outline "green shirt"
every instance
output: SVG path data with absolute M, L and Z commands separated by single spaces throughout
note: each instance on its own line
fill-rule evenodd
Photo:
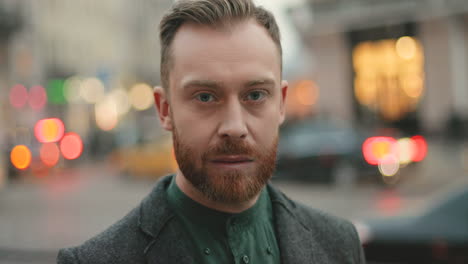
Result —
M 168 189 L 167 195 L 170 207 L 174 210 L 183 230 L 192 246 L 189 250 L 194 257 L 197 263 L 233 263 L 237 264 L 258 263 L 280 263 L 279 249 L 277 243 L 274 230 L 272 207 L 268 192 L 266 188 L 263 189 L 256 204 L 252 207 L 240 213 L 236 214 L 225 213 L 208 208 L 194 201 L 183 193 L 178 187 L 174 177 Z

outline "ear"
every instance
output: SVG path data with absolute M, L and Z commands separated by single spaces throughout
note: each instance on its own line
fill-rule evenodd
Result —
M 168 99 L 168 95 L 165 90 L 161 87 L 160 86 L 156 86 L 155 88 L 154 86 L 154 98 L 156 107 L 161 124 L 164 129 L 168 131 L 172 131 L 173 128 L 172 119 L 170 112 L 170 107 Z
M 286 113 L 285 104 L 286 106 L 286 100 L 288 88 L 288 82 L 285 80 L 284 79 L 281 83 L 281 89 L 280 114 L 280 124 L 282 124 L 284 122 Z

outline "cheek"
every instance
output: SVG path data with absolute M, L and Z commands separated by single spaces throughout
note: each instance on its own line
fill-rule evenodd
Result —
M 279 116 L 277 113 L 253 119 L 250 123 L 250 130 L 253 135 L 254 139 L 260 144 L 266 146 L 270 144 L 278 136 L 279 124 Z
M 204 148 L 208 147 L 209 139 L 210 135 L 212 134 L 210 130 L 210 125 L 205 119 L 194 116 L 193 113 L 184 113 L 184 111 L 177 111 L 172 117 L 174 126 L 175 126 L 180 141 L 190 148 L 194 152 L 203 152 Z

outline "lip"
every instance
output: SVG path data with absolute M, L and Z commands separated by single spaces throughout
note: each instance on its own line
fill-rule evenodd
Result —
M 235 164 L 252 162 L 253 160 L 253 159 L 247 156 L 241 155 L 227 155 L 223 156 L 219 156 L 212 159 L 212 162 L 216 163 L 225 164 Z

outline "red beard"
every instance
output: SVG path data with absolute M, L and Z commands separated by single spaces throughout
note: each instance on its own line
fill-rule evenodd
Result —
M 237 139 L 227 138 L 215 146 L 209 147 L 207 151 L 201 154 L 201 164 L 197 163 L 197 158 L 193 154 L 198 152 L 192 150 L 189 146 L 180 140 L 176 129 L 173 130 L 173 141 L 176 159 L 180 169 L 187 180 L 197 189 L 210 200 L 219 202 L 232 203 L 245 202 L 255 197 L 261 191 L 273 174 L 275 168 L 278 136 L 274 140 L 272 145 L 265 148 L 255 149 L 247 144 L 244 139 Z M 253 169 L 245 170 L 238 169 L 227 171 L 214 171 L 210 166 L 210 160 L 214 157 L 223 155 L 245 155 L 253 158 L 255 165 Z

